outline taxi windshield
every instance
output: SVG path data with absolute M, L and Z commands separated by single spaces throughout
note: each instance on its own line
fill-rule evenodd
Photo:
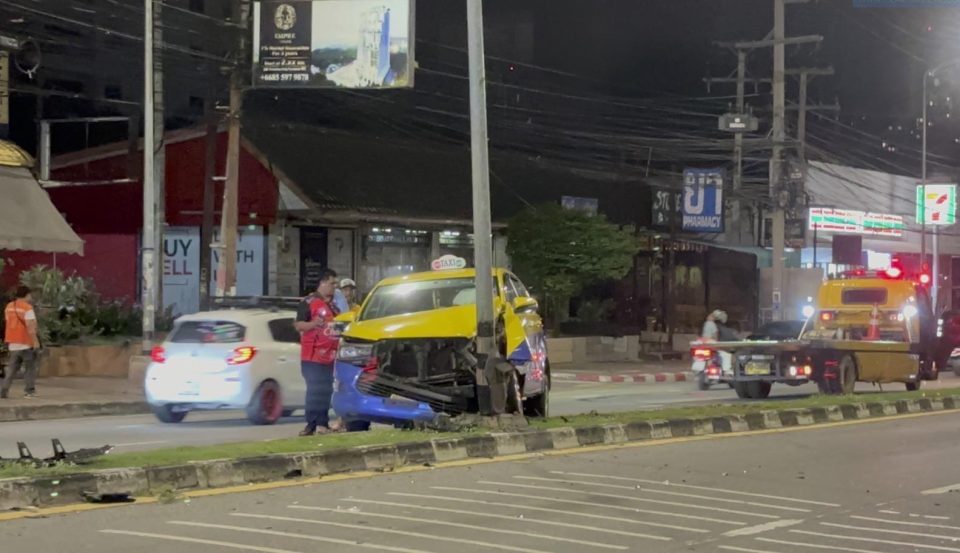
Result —
M 420 312 L 466 305 L 474 305 L 476 301 L 476 292 L 473 278 L 449 278 L 415 282 L 408 282 L 378 287 L 371 294 L 358 320 L 370 320 L 410 313 Z M 494 291 L 498 287 L 494 279 Z

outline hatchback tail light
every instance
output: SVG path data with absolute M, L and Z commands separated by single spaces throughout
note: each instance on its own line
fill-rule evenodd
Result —
M 248 363 L 253 360 L 257 352 L 256 347 L 247 346 L 239 347 L 234 350 L 232 354 L 227 360 L 227 365 L 239 365 Z
M 152 362 L 159 364 L 163 364 L 166 360 L 165 353 L 165 349 L 161 346 L 156 346 L 152 348 L 150 355 Z
M 822 311 L 820 314 L 820 320 L 824 322 L 829 322 L 834 320 L 835 318 L 835 313 L 831 311 Z

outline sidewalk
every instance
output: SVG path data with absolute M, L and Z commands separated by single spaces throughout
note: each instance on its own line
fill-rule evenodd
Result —
M 0 399 L 0 422 L 71 418 L 91 416 L 141 414 L 149 412 L 142 393 L 130 386 L 127 379 L 95 377 L 50 377 L 38 379 L 37 384 L 38 397 L 29 399 L 23 398 L 23 380 L 15 380 L 11 389 L 9 399 Z
M 690 371 L 690 360 L 652 361 L 640 360 L 632 362 L 594 362 L 557 364 L 552 366 L 552 379 L 560 381 L 635 383 L 685 382 L 693 380 L 693 375 Z

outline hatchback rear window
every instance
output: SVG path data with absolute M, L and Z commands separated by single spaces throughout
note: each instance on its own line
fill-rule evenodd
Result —
M 242 342 L 245 337 L 246 328 L 236 323 L 227 321 L 184 321 L 178 325 L 168 341 L 175 343 L 212 343 L 221 344 Z
M 882 305 L 887 302 L 887 289 L 877 288 L 879 289 L 847 289 L 842 291 L 842 296 L 841 300 L 844 305 L 875 305 L 873 304 Z

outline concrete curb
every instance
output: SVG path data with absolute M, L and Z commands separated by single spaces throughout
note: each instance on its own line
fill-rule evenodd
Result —
M 837 406 L 757 412 L 741 415 L 633 422 L 626 424 L 607 424 L 574 428 L 570 427 L 483 434 L 388 445 L 357 447 L 332 451 L 196 462 L 177 466 L 115 469 L 59 476 L 0 479 L 0 510 L 26 509 L 84 502 L 84 496 L 122 494 L 142 497 L 172 490 L 185 491 L 305 478 L 360 471 L 388 471 L 401 467 L 556 450 L 571 450 L 586 446 L 619 444 L 663 439 L 814 425 L 841 421 L 888 417 L 903 414 L 956 410 L 960 405 L 960 395 L 941 398 L 861 403 Z
M 151 413 L 150 409 L 145 401 L 126 401 L 28 405 L 4 406 L 0 399 L 0 422 L 8 422 L 59 419 L 68 419 L 84 417 L 130 415 Z
M 617 374 L 609 375 L 593 373 L 584 373 L 554 372 L 551 376 L 552 380 L 568 382 L 574 381 L 579 382 L 624 383 L 644 384 L 665 383 L 686 382 L 695 381 L 695 375 L 691 372 L 676 372 L 645 374 Z

